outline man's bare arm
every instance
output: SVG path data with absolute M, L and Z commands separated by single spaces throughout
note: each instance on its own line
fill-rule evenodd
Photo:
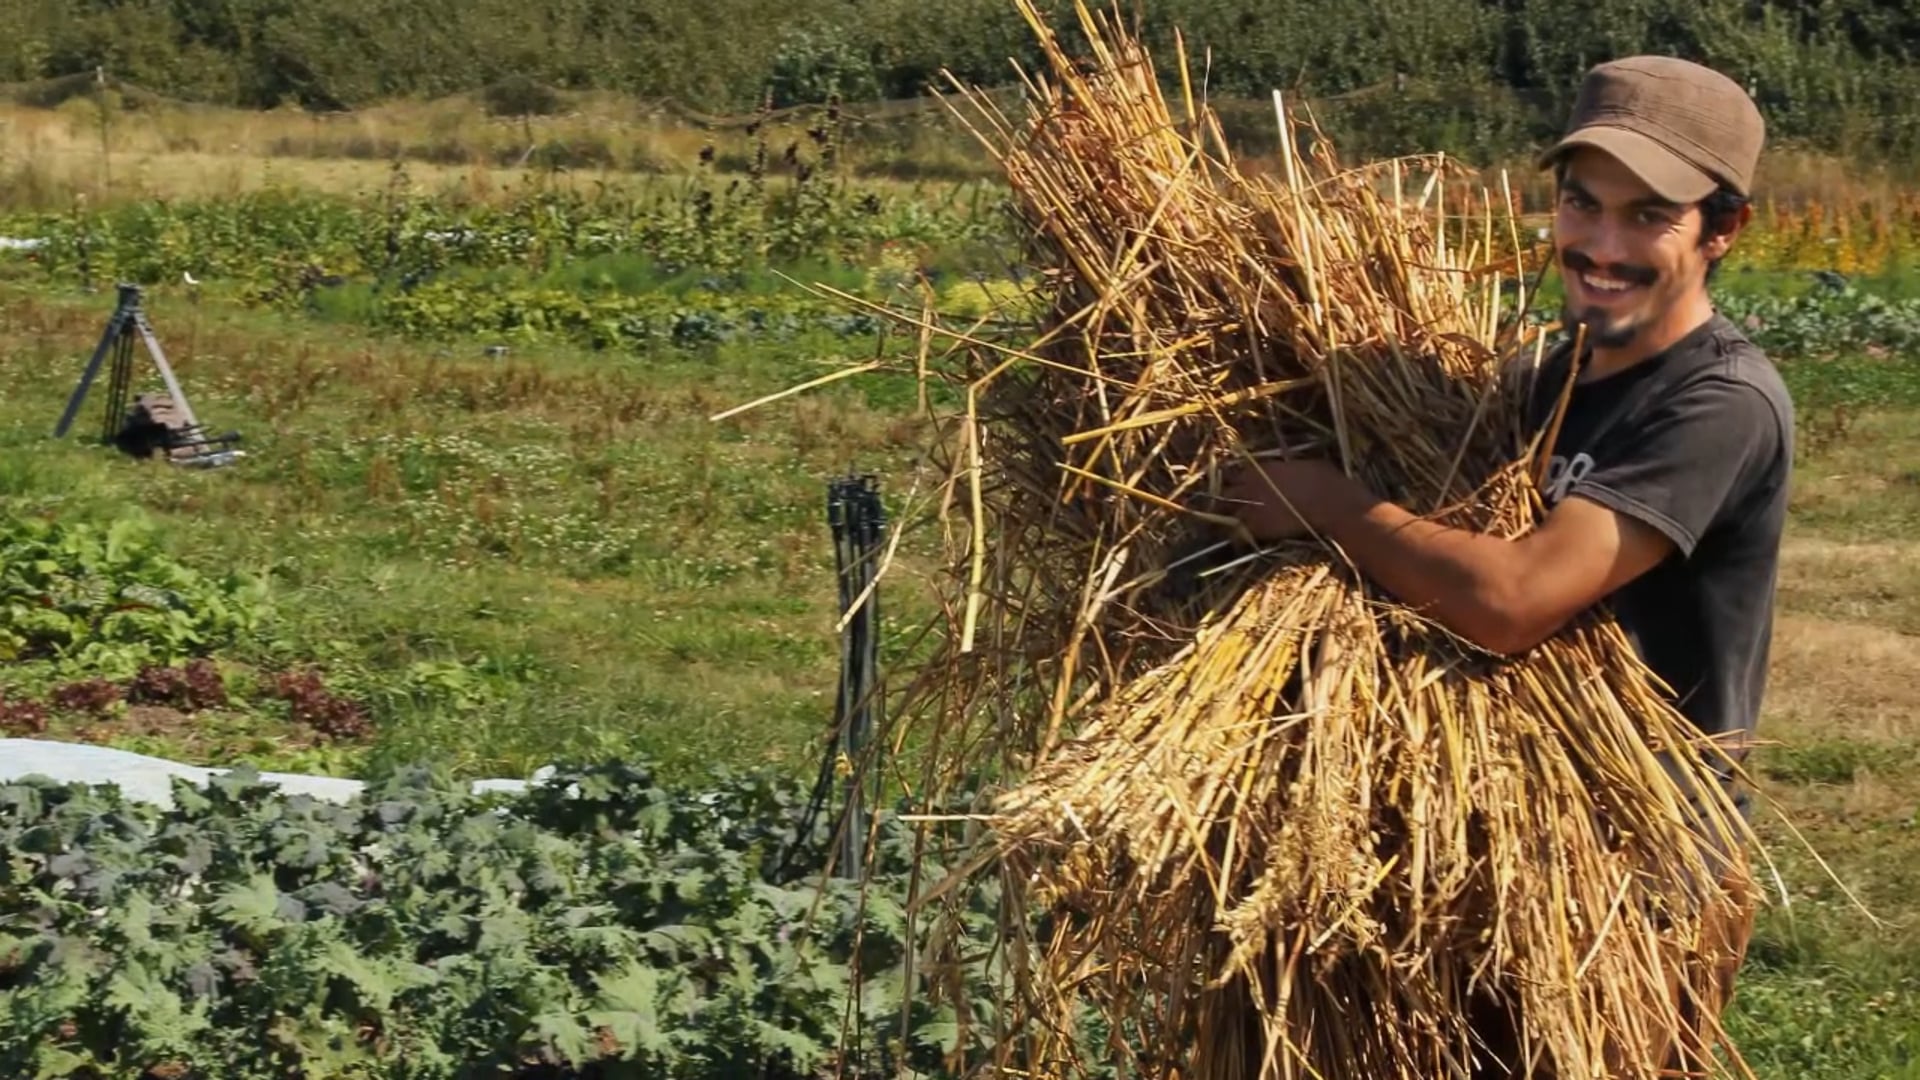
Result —
M 1279 466 L 1275 476 L 1287 499 L 1313 529 L 1338 544 L 1362 573 L 1402 601 L 1483 648 L 1503 655 L 1524 652 L 1556 632 L 1576 615 L 1656 565 L 1674 549 L 1671 540 L 1647 524 L 1576 495 L 1561 502 L 1538 529 L 1515 541 L 1424 521 L 1329 467 Z M 1258 479 L 1241 492 L 1256 492 L 1253 511 L 1243 515 L 1257 535 L 1297 533 L 1299 525 Z

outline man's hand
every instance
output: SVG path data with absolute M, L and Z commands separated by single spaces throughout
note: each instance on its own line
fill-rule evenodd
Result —
M 1238 519 L 1254 539 L 1264 541 L 1291 539 L 1322 528 L 1330 510 L 1350 502 L 1356 486 L 1332 464 L 1319 460 L 1265 462 L 1233 471 L 1225 480 L 1219 496 L 1221 511 Z

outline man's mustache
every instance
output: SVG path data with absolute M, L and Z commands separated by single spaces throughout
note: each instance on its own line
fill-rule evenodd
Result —
M 1658 279 L 1658 273 L 1651 268 L 1622 264 L 1611 264 L 1604 268 L 1604 276 L 1639 285 L 1653 285 Z M 1577 250 L 1567 249 L 1561 252 L 1561 261 L 1568 270 L 1577 273 L 1601 271 L 1600 264 Z

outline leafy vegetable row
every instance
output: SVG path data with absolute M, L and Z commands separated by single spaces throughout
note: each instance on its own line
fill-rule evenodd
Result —
M 914 836 L 897 818 L 885 817 L 869 886 L 823 874 L 829 815 L 806 819 L 807 792 L 794 783 L 757 775 L 721 777 L 705 792 L 666 790 L 638 763 L 562 771 L 522 795 L 471 795 L 410 772 L 372 786 L 347 806 L 282 794 L 239 771 L 199 788 L 178 782 L 171 810 L 124 802 L 114 791 L 30 779 L 0 787 L 0 844 L 9 854 L 0 877 L 0 1071 L 10 1076 L 284 1077 L 289 1075 L 427 1078 L 466 1076 L 797 1077 L 843 1064 L 852 1076 L 941 1071 L 949 1051 L 987 1047 L 992 1009 L 903 991 L 906 956 L 930 934 L 926 916 L 910 922 L 902 903 Z M 996 900 L 989 886 L 975 891 L 945 932 L 986 940 Z M 969 995 L 1005 975 L 1000 954 L 981 948 L 966 975 Z

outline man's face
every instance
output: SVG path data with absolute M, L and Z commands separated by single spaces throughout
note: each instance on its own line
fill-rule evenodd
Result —
M 1568 325 L 1585 322 L 1588 342 L 1600 348 L 1625 348 L 1650 327 L 1656 327 L 1683 302 L 1704 289 L 1708 259 L 1724 252 L 1732 237 L 1717 238 L 1702 246 L 1703 217 L 1698 205 L 1676 205 L 1660 198 L 1618 160 L 1598 150 L 1583 148 L 1570 157 L 1558 197 L 1554 228 L 1557 259 L 1566 290 L 1564 318 Z

